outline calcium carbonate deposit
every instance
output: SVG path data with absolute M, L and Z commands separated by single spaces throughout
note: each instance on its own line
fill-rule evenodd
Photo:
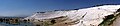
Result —
M 104 20 L 105 19 L 105 16 L 108 16 L 108 15 L 115 14 L 118 9 L 120 8 L 120 5 L 103 5 L 103 6 L 96 6 L 97 7 L 83 8 L 83 9 L 78 9 L 78 10 L 68 10 L 66 11 L 66 10 L 62 10 L 62 11 L 48 11 L 48 12 L 38 12 L 31 16 L 29 16 L 30 17 L 24 18 L 28 20 L 29 19 L 30 21 L 32 21 L 32 22 L 38 22 L 34 24 L 36 24 L 41 26 L 45 26 L 45 24 L 47 24 L 48 26 L 98 26 L 99 24 L 102 23 Z M 45 23 L 45 24 L 43 24 L 42 25 L 38 23 Z M 46 22 L 46 23 L 45 22 Z

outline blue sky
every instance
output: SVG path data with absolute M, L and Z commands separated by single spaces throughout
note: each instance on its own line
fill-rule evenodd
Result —
M 31 15 L 33 13 L 40 11 L 48 11 L 57 10 L 61 10 L 72 9 L 86 7 L 91 6 L 99 4 L 119 4 L 120 2 L 119 3 L 120 0 L 0 0 L 0 16 L 22 16 Z

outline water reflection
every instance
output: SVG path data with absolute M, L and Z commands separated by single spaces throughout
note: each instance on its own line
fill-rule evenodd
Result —
M 21 21 L 22 18 L 0 18 L 0 26 L 34 26 L 32 22 Z

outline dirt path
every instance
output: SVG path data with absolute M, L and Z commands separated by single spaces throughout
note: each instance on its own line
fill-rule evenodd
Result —
M 119 16 L 117 16 L 116 20 L 113 22 L 114 23 L 109 26 L 120 26 L 120 14 Z

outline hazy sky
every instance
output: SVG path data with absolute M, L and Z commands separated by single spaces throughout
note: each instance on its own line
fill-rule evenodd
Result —
M 71 9 L 80 8 L 84 7 L 91 6 L 99 4 L 119 4 L 120 2 L 120 0 L 0 0 L 0 16 L 19 16 L 30 15 L 35 12 L 42 11 L 47 11 L 54 10 L 59 9 L 57 10 Z

